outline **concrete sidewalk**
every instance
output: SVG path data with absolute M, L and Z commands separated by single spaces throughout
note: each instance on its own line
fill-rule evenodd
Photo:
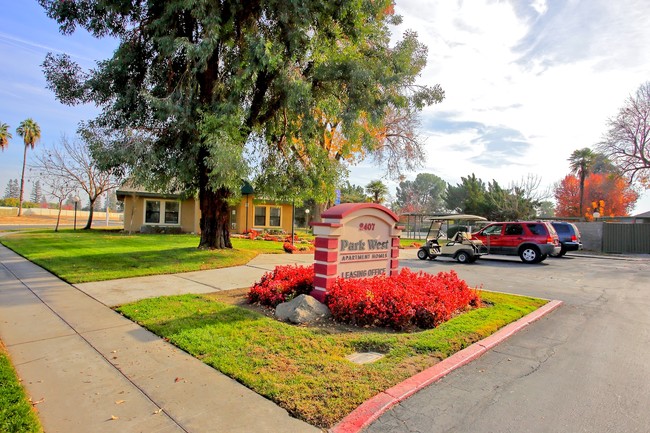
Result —
M 45 430 L 49 433 L 94 432 L 146 433 L 187 432 L 318 432 L 317 428 L 290 417 L 286 411 L 240 384 L 174 347 L 103 305 L 128 301 L 126 289 L 139 291 L 143 297 L 163 295 L 184 286 L 208 291 L 249 285 L 266 271 L 287 258 L 308 262 L 313 256 L 281 256 L 260 259 L 243 267 L 157 278 L 122 280 L 100 303 L 99 288 L 86 285 L 90 296 L 63 281 L 0 245 L 0 338 L 6 346 L 27 391 L 36 405 Z M 109 287 L 107 282 L 99 284 Z
M 147 298 L 192 293 L 197 294 L 248 287 L 261 278 L 264 273 L 274 269 L 277 265 L 298 264 L 313 264 L 313 254 L 264 254 L 256 257 L 246 265 L 226 268 L 166 275 L 160 275 L 77 284 L 75 287 L 107 306 L 115 306 Z

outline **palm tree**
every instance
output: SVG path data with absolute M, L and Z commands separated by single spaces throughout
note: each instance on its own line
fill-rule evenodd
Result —
M 367 193 L 371 195 L 373 199 L 373 202 L 379 204 L 384 201 L 385 197 L 388 193 L 388 188 L 381 181 L 377 180 L 371 182 L 365 186 Z
M 590 172 L 597 156 L 590 148 L 582 148 L 574 151 L 568 160 L 570 163 L 570 168 L 572 172 L 578 175 L 580 183 L 579 216 L 583 217 L 584 184 L 586 178 Z
M 8 140 L 12 138 L 12 134 L 9 131 L 9 125 L 5 123 L 1 122 L 0 123 L 0 148 L 3 152 L 6 147 L 8 147 L 9 142 Z
M 19 205 L 18 216 L 21 216 L 22 212 L 22 207 L 24 192 L 24 178 L 26 162 L 26 155 L 28 147 L 34 148 L 37 141 L 39 141 L 41 137 L 41 133 L 39 125 L 32 119 L 28 118 L 20 123 L 16 131 L 20 137 L 22 137 L 25 145 L 20 190 Z

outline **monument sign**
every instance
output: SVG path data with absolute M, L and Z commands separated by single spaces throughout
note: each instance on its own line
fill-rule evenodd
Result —
M 346 203 L 332 207 L 321 215 L 322 222 L 312 224 L 316 238 L 314 291 L 310 294 L 322 302 L 329 288 L 336 278 L 362 278 L 385 274 L 390 275 L 397 271 L 399 251 L 399 238 L 402 228 L 397 226 L 398 216 L 385 207 L 375 203 Z

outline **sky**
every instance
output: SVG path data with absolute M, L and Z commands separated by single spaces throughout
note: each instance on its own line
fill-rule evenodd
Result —
M 650 0 L 515 0 L 507 1 L 485 0 L 396 0 L 396 12 L 403 17 L 403 23 L 393 31 L 395 40 L 407 29 L 416 31 L 420 40 L 429 48 L 427 66 L 417 81 L 421 84 L 440 84 L 447 95 L 442 103 L 427 108 L 422 112 L 420 135 L 425 139 L 426 159 L 419 170 L 405 176 L 412 181 L 419 172 L 432 173 L 453 184 L 472 173 L 486 182 L 495 180 L 505 187 L 532 174 L 541 180 L 541 188 L 551 187 L 569 173 L 568 157 L 576 149 L 595 147 L 607 130 L 607 120 L 615 116 L 628 97 L 650 78 Z M 31 117 L 41 126 L 42 139 L 37 147 L 46 148 L 60 141 L 62 135 L 74 136 L 79 121 L 92 119 L 98 112 L 94 106 L 66 106 L 59 103 L 48 89 L 40 66 L 48 52 L 67 53 L 85 69 L 111 56 L 116 44 L 113 40 L 98 40 L 80 31 L 69 37 L 61 35 L 55 22 L 46 17 L 35 0 L 0 0 L 0 59 L 0 121 L 9 124 L 13 137 L 8 148 L 0 154 L 0 195 L 4 193 L 8 180 L 20 177 L 24 146 L 15 129 L 22 120 Z M 387 178 L 370 161 L 351 168 L 350 182 L 363 186 L 373 180 L 382 179 L 394 194 L 397 183 Z M 632 214 L 650 211 L 650 190 L 642 194 Z M 28 183 L 24 194 L 29 195 L 32 185 Z

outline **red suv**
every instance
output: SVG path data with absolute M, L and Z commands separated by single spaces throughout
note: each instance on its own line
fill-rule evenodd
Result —
M 538 263 L 544 260 L 551 254 L 558 254 L 561 249 L 557 233 L 550 223 L 539 221 L 532 221 L 528 222 L 502 222 L 490 224 L 471 236 L 472 238 L 481 240 L 488 250 L 488 254 L 518 255 L 524 263 Z

